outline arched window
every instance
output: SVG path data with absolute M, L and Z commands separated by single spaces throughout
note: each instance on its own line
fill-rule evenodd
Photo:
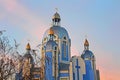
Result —
M 64 40 L 66 40 L 66 37 L 64 37 Z
M 63 53 L 64 57 L 68 56 L 65 54 L 67 54 L 66 51 L 67 48 L 66 47 L 67 43 L 66 45 L 66 37 L 63 37 L 63 51 L 64 55 Z
M 54 53 L 56 56 L 57 52 L 57 47 L 55 45 L 54 49 Z
M 57 47 L 55 46 L 54 50 L 57 50 Z
M 64 57 L 66 57 L 66 41 L 63 41 L 63 47 Z
M 54 59 L 53 57 L 54 64 L 53 62 L 54 66 L 54 72 L 56 75 L 57 71 L 57 46 L 55 46 L 54 49 Z

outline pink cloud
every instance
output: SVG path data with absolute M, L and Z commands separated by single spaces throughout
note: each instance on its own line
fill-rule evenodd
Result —
M 47 25 L 46 24 L 42 19 L 42 17 L 35 16 L 33 12 L 28 10 L 27 8 L 19 3 L 18 2 L 17 0 L 0 0 L 0 4 L 6 11 L 8 13 L 16 16 L 16 18 L 11 18 L 10 20 L 13 24 L 17 26 L 19 22 L 20 26 L 21 25 L 20 28 L 21 28 L 31 35 L 36 36 L 36 38 L 42 38 L 42 36 L 45 30 L 46 30 L 46 26 L 49 26 Z M 25 22 L 23 24 L 20 24 L 20 22 L 19 18 L 23 20 Z

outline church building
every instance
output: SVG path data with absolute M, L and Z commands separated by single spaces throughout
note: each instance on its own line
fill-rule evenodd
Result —
M 52 26 L 47 30 L 46 31 L 43 37 L 42 44 L 42 49 L 41 47 L 42 55 L 43 59 L 44 57 L 45 71 L 44 69 L 45 80 L 99 80 L 97 76 L 100 76 L 96 74 L 96 68 L 95 57 L 93 53 L 89 50 L 89 43 L 87 39 L 85 41 L 84 46 L 84 50 L 82 54 L 83 55 L 77 56 L 72 56 L 71 58 L 71 40 L 69 35 L 67 31 L 64 27 L 61 26 L 61 20 L 60 16 L 57 11 L 53 16 L 52 21 Z
M 34 73 L 41 72 L 38 74 L 33 74 L 35 68 L 34 65 L 34 61 L 32 57 L 30 55 L 30 51 L 29 47 L 27 50 L 27 54 L 23 57 L 27 57 L 28 61 L 25 63 L 28 65 L 24 65 L 21 70 L 21 74 L 17 75 L 16 73 L 16 80 L 21 80 L 22 75 L 24 74 L 26 70 L 29 70 L 25 73 L 27 73 L 32 76 L 32 79 L 29 80 L 36 80 L 34 78 L 35 76 L 37 80 L 100 80 L 99 71 L 100 70 L 96 70 L 96 62 L 95 55 L 89 49 L 89 43 L 87 39 L 85 39 L 84 48 L 83 52 L 81 55 L 77 56 L 71 56 L 71 40 L 69 35 L 67 31 L 64 27 L 61 26 L 61 20 L 60 16 L 58 12 L 57 12 L 53 15 L 52 20 L 52 26 L 50 26 L 48 30 L 46 30 L 43 36 L 41 47 L 41 60 L 42 60 L 40 64 L 41 64 L 39 69 Z M 30 67 L 27 69 L 23 69 L 27 67 Z M 27 64 L 29 63 L 30 65 Z M 26 79 L 28 80 L 30 79 Z

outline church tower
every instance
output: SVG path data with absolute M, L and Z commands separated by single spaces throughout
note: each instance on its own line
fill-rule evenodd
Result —
M 43 37 L 42 44 L 42 51 L 41 49 L 42 53 L 42 57 L 44 57 L 45 59 L 47 52 L 46 54 L 46 50 L 48 53 L 48 45 L 49 47 L 52 43 L 53 44 L 57 46 L 57 48 L 53 48 L 53 46 L 49 49 L 54 49 L 52 50 L 56 49 L 58 50 L 56 54 L 57 63 L 58 69 L 57 67 L 58 71 L 59 69 L 58 74 L 55 75 L 58 76 L 59 79 L 56 80 L 63 80 L 61 79 L 69 80 L 69 71 L 70 61 L 71 55 L 70 51 L 71 43 L 71 39 L 70 39 L 67 31 L 63 26 L 62 28 L 60 24 L 61 20 L 60 16 L 57 11 L 53 16 L 52 19 L 52 25 L 45 33 Z M 50 45 L 47 44 L 49 43 Z M 52 52 L 51 55 L 53 54 Z M 53 68 L 55 68 L 54 66 Z
M 48 33 L 49 35 L 49 39 L 47 43 L 46 42 L 45 51 L 45 80 L 58 80 L 58 54 L 59 56 L 58 50 L 58 46 L 54 40 L 53 42 L 54 32 L 51 28 Z
M 31 48 L 29 42 L 26 47 L 26 52 L 24 56 L 22 57 L 24 58 L 23 61 L 24 62 L 23 65 L 22 75 L 24 80 L 32 80 L 33 74 L 32 73 L 34 66 L 34 60 L 31 54 Z
M 84 50 L 81 56 L 83 59 L 85 63 L 86 69 L 86 74 L 84 76 L 84 80 L 97 80 L 96 77 L 96 68 L 95 57 L 93 53 L 89 50 L 89 43 L 87 39 L 85 39 L 84 48 Z
M 60 15 L 58 13 L 57 11 L 53 16 L 52 21 L 52 27 L 49 28 L 45 33 L 43 37 L 42 44 L 44 47 L 46 43 L 49 39 L 48 33 L 51 28 L 54 32 L 54 36 L 53 39 L 58 45 L 60 52 L 60 62 L 63 63 L 69 64 L 70 59 L 71 55 L 70 51 L 71 43 L 71 39 L 69 37 L 67 30 L 65 28 L 61 27 L 60 23 L 61 21 Z

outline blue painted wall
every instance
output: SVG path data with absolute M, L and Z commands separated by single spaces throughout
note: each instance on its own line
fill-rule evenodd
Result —
M 46 52 L 45 57 L 46 57 L 45 62 L 45 76 L 46 80 L 54 80 L 54 77 L 52 75 L 53 71 L 52 73 L 52 63 L 53 65 L 52 60 L 52 52 Z
M 67 73 L 60 73 L 59 76 L 62 77 L 68 77 L 70 75 Z
M 94 77 L 94 72 L 92 68 L 92 65 L 90 60 L 85 60 L 86 73 L 83 77 L 83 80 L 95 80 Z

